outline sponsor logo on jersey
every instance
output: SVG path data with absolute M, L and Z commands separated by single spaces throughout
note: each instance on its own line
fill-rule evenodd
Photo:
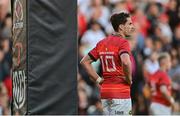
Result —
M 124 113 L 124 111 L 115 111 L 115 114 L 118 115 L 123 115 Z

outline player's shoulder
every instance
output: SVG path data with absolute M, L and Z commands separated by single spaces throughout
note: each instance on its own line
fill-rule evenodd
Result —
M 121 44 L 118 45 L 123 46 L 128 46 L 129 44 L 129 42 L 126 38 L 118 37 L 118 38 L 116 42 Z
M 115 40 L 117 39 L 113 36 L 110 35 L 104 38 L 97 43 L 100 45 L 105 45 L 109 44 L 109 45 L 113 44 L 114 45 L 113 43 L 119 43 Z
M 119 41 L 126 42 L 128 41 L 126 39 L 119 36 L 112 35 L 111 34 L 108 38 Z
M 162 77 L 167 77 L 168 75 L 166 72 L 159 70 L 159 75 Z
M 108 45 L 106 44 L 116 46 L 121 46 L 125 44 L 125 45 L 129 44 L 128 40 L 125 39 L 117 36 L 110 35 L 106 37 L 100 41 L 98 43 L 99 46 L 104 45 Z
M 158 70 L 149 77 L 152 79 L 156 79 L 160 77 L 161 76 L 161 72 Z
M 104 38 L 97 43 L 97 45 L 100 45 L 106 42 L 107 37 Z
M 169 77 L 168 78 L 168 73 L 164 72 L 165 71 L 158 70 L 156 76 L 157 74 L 156 78 L 158 78 L 162 80 L 163 79 L 168 79 Z
M 109 43 L 113 43 L 113 46 L 115 44 L 116 46 L 116 43 L 119 47 L 120 46 L 124 44 L 129 44 L 128 40 L 124 38 L 112 35 L 108 37 L 107 40 Z
M 123 38 L 121 38 L 121 41 L 122 45 L 130 45 L 129 41 L 127 39 Z

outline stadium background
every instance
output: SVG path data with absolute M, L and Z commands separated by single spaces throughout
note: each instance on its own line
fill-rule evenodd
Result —
M 145 85 L 150 75 L 154 73 L 159 67 L 157 60 L 158 53 L 165 51 L 171 55 L 172 61 L 172 68 L 169 73 L 170 76 L 173 82 L 173 96 L 176 101 L 176 106 L 173 112 L 175 114 L 180 114 L 180 49 L 180 0 L 78 0 L 78 10 L 77 8 L 78 16 L 78 24 L 79 62 L 83 56 L 96 45 L 96 43 L 102 39 L 107 35 L 112 34 L 113 30 L 109 21 L 111 14 L 115 12 L 125 11 L 130 12 L 134 24 L 136 28 L 136 32 L 132 34 L 134 35 L 129 40 L 134 58 L 133 65 L 133 82 L 132 86 L 131 95 L 133 103 L 133 114 L 149 114 L 150 98 L 150 89 Z M 83 68 L 79 63 L 78 82 L 79 106 L 79 114 L 102 114 L 102 107 L 98 98 L 98 89 L 92 82 Z M 92 64 L 96 70 L 101 74 L 101 70 L 98 63 Z
M 176 108 L 173 114 L 180 114 L 180 46 L 180 0 L 78 0 L 78 7 L 77 11 L 78 19 L 78 40 L 79 44 L 78 48 L 79 52 L 79 61 L 89 50 L 93 48 L 98 41 L 107 35 L 112 33 L 112 28 L 109 22 L 109 17 L 113 12 L 124 11 L 128 11 L 132 14 L 133 21 L 137 31 L 133 34 L 133 39 L 129 40 L 131 44 L 133 50 L 134 60 L 134 67 L 132 91 L 133 107 L 133 114 L 149 114 L 150 95 L 149 90 L 145 85 L 148 78 L 154 71 L 158 69 L 157 58 L 158 53 L 164 51 L 169 52 L 172 58 L 172 62 L 173 66 L 169 73 L 173 81 L 173 95 L 176 101 Z M 11 24 L 10 3 L 6 0 L 0 0 L 0 114 L 2 114 L 2 110 L 4 110 L 3 114 L 10 114 L 10 104 L 12 92 L 11 81 L 11 53 Z M 102 114 L 102 108 L 100 102 L 98 98 L 98 89 L 92 82 L 82 67 L 79 64 L 78 77 L 79 110 L 80 114 Z M 94 66 L 100 74 L 100 69 L 97 62 Z

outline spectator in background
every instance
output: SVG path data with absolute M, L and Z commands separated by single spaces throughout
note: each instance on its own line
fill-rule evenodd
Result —
M 91 7 L 90 8 L 92 0 L 78 0 L 78 7 L 80 11 L 84 16 L 85 14 L 86 20 L 87 20 L 89 16 L 89 11 Z
M 86 109 L 87 111 L 88 105 L 88 99 L 87 94 L 85 90 L 85 87 L 79 87 L 78 89 L 79 103 L 79 114 L 83 115 L 81 114 L 87 114 Z M 81 81 L 80 83 L 79 81 L 79 85 L 81 85 L 82 82 L 83 84 L 85 83 Z
M 176 26 L 173 39 L 173 45 L 176 47 L 180 46 L 180 24 Z
M 95 114 L 93 115 L 97 114 L 95 115 L 99 114 L 99 115 L 103 113 L 102 108 L 102 106 L 99 99 L 99 95 L 97 94 L 97 90 L 93 90 L 93 88 L 89 87 L 81 77 L 79 74 L 78 79 L 78 87 L 79 103 L 79 114 L 92 114 L 90 115 Z
M 177 10 L 177 0 L 169 0 L 167 7 L 167 11 L 166 12 L 169 17 L 169 24 L 173 32 L 174 32 L 175 27 L 179 24 L 177 23 L 180 23 L 180 18 L 178 16 L 176 8 Z
M 3 40 L 0 35 L 0 64 L 1 64 L 4 58 L 3 43 Z
M 162 52 L 162 44 L 160 40 L 158 39 L 156 40 L 154 40 L 154 50 L 158 52 L 158 53 Z
M 1 81 L 5 79 L 5 77 L 10 75 L 11 65 L 11 54 L 9 52 L 10 48 L 9 43 L 10 45 L 9 40 L 10 39 L 5 38 L 1 38 L 1 44 L 3 48 L 2 51 L 4 54 L 4 58 L 1 63 L 2 65 L 1 64 L 2 67 L 2 71 L 1 69 L 2 72 L 1 73 L 3 74 L 3 78 L 2 76 Z
M 0 80 L 2 80 L 3 76 L 2 63 L 2 62 L 4 58 L 4 53 L 1 47 L 0 48 Z
M 101 26 L 97 21 L 93 21 L 89 23 L 91 24 L 90 29 L 87 30 L 82 37 L 81 42 L 83 44 L 87 46 L 87 48 L 93 49 L 91 48 L 95 47 L 96 44 L 101 40 L 103 40 L 101 39 L 105 37 L 105 36 L 104 32 L 101 30 Z
M 177 107 L 176 105 L 177 108 L 175 112 L 178 112 L 178 106 L 180 111 L 180 66 L 179 61 L 177 56 L 178 54 L 176 49 L 172 49 L 170 53 L 171 53 L 172 65 L 172 67 L 170 71 L 169 72 L 170 77 L 171 75 L 172 83 L 172 87 L 174 91 L 174 97 L 176 102 L 178 103 L 176 103 Z
M 132 10 L 133 16 L 132 18 L 134 23 L 136 26 L 137 24 L 136 29 L 138 29 L 140 33 L 140 35 L 141 33 L 143 37 L 147 37 L 147 33 L 148 35 L 147 31 L 150 25 L 147 19 L 147 18 L 142 10 L 138 7 L 137 6 L 134 10 L 133 12 Z M 142 23 L 139 23 L 140 22 Z
M 114 9 L 111 11 L 116 12 L 122 11 L 127 12 L 128 12 L 126 2 L 125 0 L 121 0 L 114 2 Z
M 87 23 L 85 15 L 81 12 L 79 6 L 78 7 L 78 25 L 79 37 L 83 37 L 82 36 L 86 30 L 87 26 Z
M 10 40 L 11 36 L 11 32 L 12 22 L 11 14 L 9 13 L 10 5 L 10 0 L 0 0 L 0 83 L 3 83 L 3 86 L 5 86 L 7 90 L 6 90 L 9 96 L 8 100 L 10 101 L 12 96 L 12 87 L 11 72 L 12 63 L 11 58 L 12 60 L 11 51 L 11 44 L 12 44 Z M 2 58 L 3 56 L 3 60 Z
M 157 24 L 155 25 L 154 25 L 153 29 L 153 33 L 151 34 L 150 35 L 153 40 L 161 40 L 161 42 L 163 37 L 162 34 L 163 36 L 162 31 L 158 24 Z
M 1 42 L 3 49 L 3 50 L 5 54 L 9 52 L 10 48 L 10 41 L 7 37 L 6 39 L 5 36 L 1 38 L 2 41 Z
M 170 43 L 172 40 L 172 32 L 170 27 L 168 23 L 169 21 L 168 16 L 165 14 L 161 14 L 159 18 L 159 26 L 161 30 L 164 37 L 168 39 L 166 40 Z
M 1 47 L 0 48 L 0 63 L 1 63 L 4 57 L 4 53 Z
M 0 27 L 1 29 L 4 25 L 4 21 L 8 12 L 9 4 L 9 0 L 1 0 L 0 3 Z
M 10 105 L 8 95 L 7 90 L 4 84 L 2 83 L 0 83 L 0 115 L 10 115 Z
M 169 75 L 172 77 L 172 81 L 177 84 L 179 85 L 177 88 L 177 89 L 180 89 L 180 65 L 179 65 L 179 62 L 178 60 L 177 57 L 172 57 L 172 69 L 170 70 Z M 175 87 L 176 88 L 176 87 Z M 179 92 L 180 92 L 180 91 Z
M 96 21 L 93 21 L 90 23 L 91 27 L 90 29 L 86 31 L 82 37 L 81 42 L 84 47 L 83 54 L 83 56 L 89 52 L 94 46 L 95 48 L 95 46 L 98 42 L 104 38 L 105 38 L 105 34 L 104 33 L 101 29 L 101 25 Z M 93 62 L 93 66 L 96 70 L 97 71 L 99 72 L 99 64 L 100 64 L 99 62 L 95 62 L 94 64 Z
M 159 64 L 157 58 L 158 60 L 158 56 L 157 52 L 153 51 L 150 56 L 150 57 L 145 60 L 144 65 L 144 74 L 145 80 L 147 80 L 148 81 L 150 76 L 154 74 L 159 68 Z
M 157 3 L 152 2 L 152 3 L 149 4 L 149 6 L 147 6 L 147 16 L 148 20 L 151 25 L 149 29 L 149 34 L 153 34 L 153 30 L 154 28 L 157 24 L 158 17 L 160 13 L 159 8 L 157 4 Z
M 145 41 L 144 45 L 145 44 L 143 51 L 142 50 L 144 58 L 146 58 L 150 56 L 153 50 L 153 42 L 151 38 L 146 38 Z
M 92 5 L 90 11 L 89 10 L 90 14 L 89 13 L 90 18 L 88 19 L 93 20 L 95 20 L 99 23 L 104 27 L 107 25 L 108 25 L 108 19 L 110 15 L 110 12 L 108 8 L 103 5 L 103 1 L 101 0 L 92 0 L 92 4 L 90 5 Z
M 12 94 L 12 87 L 11 72 L 12 62 L 12 58 L 10 50 L 10 40 L 6 38 L 3 38 L 6 36 L 0 38 L 2 47 L 2 52 L 4 57 L 0 63 L 0 82 L 3 82 L 7 89 L 8 90 L 9 100 L 11 100 Z
M 12 18 L 10 13 L 7 13 L 4 23 L 5 24 L 5 28 L 10 29 L 8 31 L 11 31 L 12 23 Z M 7 35 L 10 37 L 11 35 L 12 34 Z M 9 33 L 10 33 L 11 32 L 9 32 Z
M 137 48 L 140 50 L 142 50 L 144 46 L 144 40 L 147 34 L 146 27 L 147 29 L 148 25 L 147 19 L 141 9 L 140 11 L 140 8 L 135 8 L 132 12 L 132 16 L 133 24 L 134 24 L 136 29 L 137 37 L 136 37 L 138 42 L 137 44 Z M 139 23 L 140 22 L 142 23 Z

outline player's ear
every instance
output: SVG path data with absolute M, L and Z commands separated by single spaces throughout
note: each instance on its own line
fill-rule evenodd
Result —
M 123 25 L 121 23 L 119 26 L 120 31 L 121 30 L 123 30 Z

